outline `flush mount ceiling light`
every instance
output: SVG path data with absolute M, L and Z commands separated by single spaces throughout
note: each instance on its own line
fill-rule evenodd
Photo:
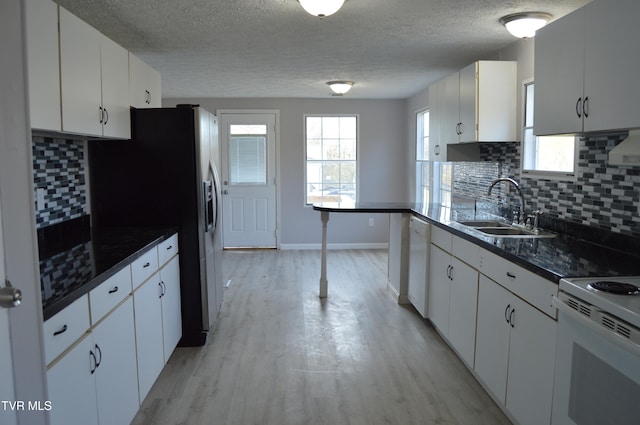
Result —
M 513 36 L 520 38 L 529 38 L 534 37 L 537 30 L 545 26 L 551 18 L 551 15 L 541 12 L 526 12 L 522 13 L 518 13 L 505 16 L 500 19 L 500 21 Z
M 338 11 L 343 5 L 345 0 L 298 0 L 302 7 L 310 14 L 321 18 L 332 15 Z
M 354 84 L 354 82 L 352 81 L 330 81 L 326 83 L 328 84 L 332 91 L 333 91 L 334 95 L 341 96 L 349 91 Z

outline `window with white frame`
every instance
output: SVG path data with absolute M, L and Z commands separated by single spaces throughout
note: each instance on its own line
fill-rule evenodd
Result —
M 534 82 L 527 82 L 524 88 L 524 127 L 522 157 L 523 155 L 522 168 L 523 174 L 534 174 L 552 178 L 573 177 L 575 172 L 577 156 L 577 136 L 535 136 L 533 132 L 534 120 L 533 106 L 534 102 Z
M 429 201 L 429 196 L 430 184 L 429 180 L 430 176 L 429 149 L 429 110 L 417 112 L 416 117 L 416 201 L 418 203 L 425 203 Z
M 305 116 L 306 174 L 306 185 L 305 200 L 306 204 L 326 202 L 355 202 L 357 198 L 357 141 L 358 137 L 357 116 Z

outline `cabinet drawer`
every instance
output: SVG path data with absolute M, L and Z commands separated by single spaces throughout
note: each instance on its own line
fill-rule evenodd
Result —
M 90 327 L 88 295 L 84 295 L 43 323 L 46 364 L 48 364 L 62 353 L 85 333 L 87 332 Z
M 436 245 L 450 253 L 452 248 L 452 234 L 449 232 L 441 228 L 436 226 L 432 226 L 431 233 L 431 242 Z
M 552 304 L 552 297 L 557 296 L 558 290 L 558 285 L 539 276 L 497 255 L 485 250 L 481 250 L 481 256 L 480 269 L 482 273 L 527 302 L 546 314 L 555 319 L 557 316 L 557 310 Z
M 91 319 L 91 324 L 94 325 L 108 312 L 118 304 L 128 295 L 132 292 L 131 273 L 130 266 L 127 266 L 105 281 L 97 287 L 90 291 L 89 296 Z
M 137 287 L 158 270 L 158 259 L 157 248 L 152 248 L 131 264 L 131 273 L 133 289 Z
M 456 257 L 476 269 L 478 269 L 480 265 L 480 247 L 473 243 L 459 237 L 451 235 L 452 241 L 452 253 L 454 257 Z
M 169 238 L 158 245 L 158 252 L 159 266 L 163 265 L 171 258 L 178 253 L 178 234 L 176 233 Z

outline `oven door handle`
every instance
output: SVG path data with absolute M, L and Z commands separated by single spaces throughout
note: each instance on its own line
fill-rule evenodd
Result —
M 558 308 L 559 311 L 567 316 L 571 319 L 585 326 L 607 340 L 612 342 L 636 356 L 640 356 L 640 345 L 639 345 L 620 335 L 598 324 L 570 307 L 561 300 L 554 296 L 553 295 L 552 300 L 553 305 Z

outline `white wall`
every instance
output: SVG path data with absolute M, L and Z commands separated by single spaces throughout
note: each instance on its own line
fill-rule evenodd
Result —
M 364 202 L 403 202 L 408 200 L 406 173 L 407 168 L 405 124 L 405 102 L 401 100 L 361 100 L 344 98 L 314 99 L 270 98 L 242 99 L 163 99 L 163 106 L 174 106 L 181 103 L 199 104 L 205 109 L 214 112 L 219 109 L 275 109 L 280 111 L 279 148 L 280 155 L 278 159 L 281 203 L 280 220 L 280 244 L 295 247 L 308 244 L 317 245 L 321 240 L 320 213 L 304 205 L 304 114 L 358 114 L 360 118 L 359 125 L 359 201 Z M 363 245 L 386 244 L 388 237 L 388 216 L 384 214 L 342 214 L 331 214 L 328 229 L 328 244 L 354 244 Z M 369 217 L 374 217 L 375 227 L 368 227 Z
M 518 62 L 517 72 L 518 94 L 518 99 L 517 104 L 518 110 L 517 119 L 517 135 L 519 142 L 522 136 L 523 106 L 523 82 L 534 78 L 534 54 L 535 38 L 518 40 L 498 52 L 497 58 L 501 60 L 514 60 Z

